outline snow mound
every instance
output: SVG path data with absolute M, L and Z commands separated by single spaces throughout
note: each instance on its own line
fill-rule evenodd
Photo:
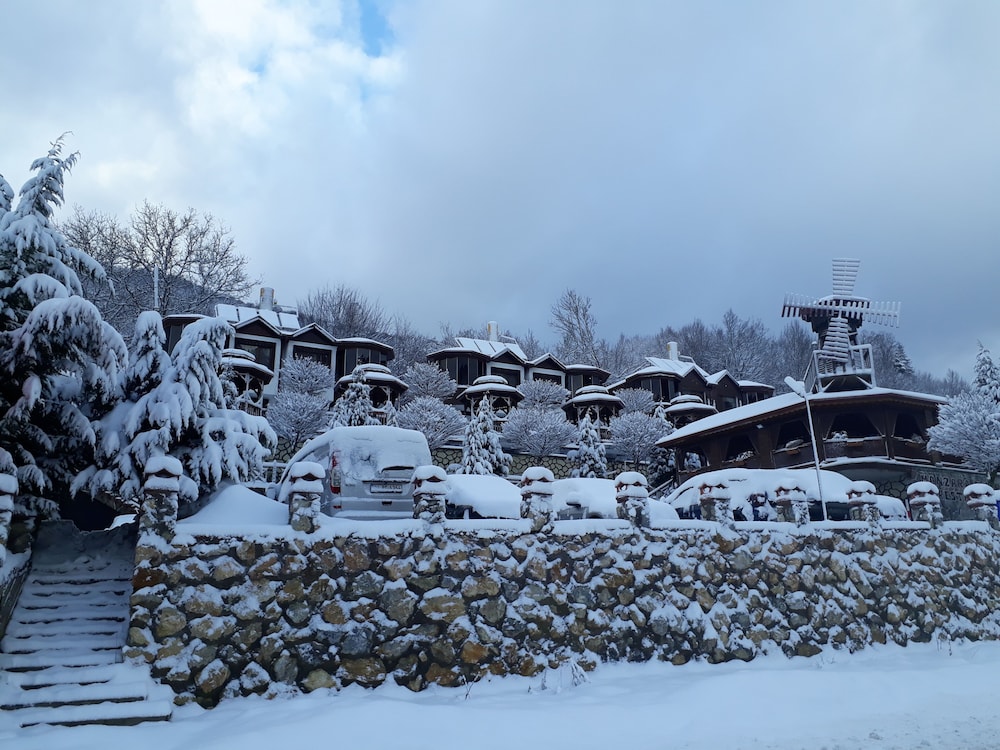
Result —
M 228 484 L 217 491 L 207 505 L 190 517 L 180 520 L 178 524 L 190 523 L 195 524 L 228 525 L 236 524 L 243 525 L 287 525 L 289 521 L 287 506 L 259 494 L 242 485 Z

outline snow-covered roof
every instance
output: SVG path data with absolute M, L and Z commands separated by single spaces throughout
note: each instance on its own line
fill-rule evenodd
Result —
M 392 350 L 391 346 L 385 343 L 370 338 L 362 337 L 337 338 L 337 343 L 342 346 L 373 346 L 380 349 Z
M 763 417 L 804 403 L 802 397 L 792 393 L 785 393 L 705 417 L 675 431 L 657 443 L 658 445 L 667 446 L 691 436 L 737 423 Z M 812 405 L 855 399 L 868 400 L 879 397 L 896 396 L 908 399 L 923 400 L 938 404 L 946 403 L 948 399 L 930 394 L 882 388 L 870 388 L 870 389 L 810 394 L 809 399 Z
M 689 358 L 677 359 L 654 357 L 645 357 L 647 365 L 632 372 L 624 378 L 609 386 L 613 389 L 622 385 L 627 381 L 638 376 L 670 376 L 683 378 L 693 370 L 708 382 L 709 374 Z
M 217 304 L 216 309 L 216 315 L 224 319 L 235 327 L 249 322 L 256 318 L 260 318 L 269 325 L 283 333 L 292 333 L 301 329 L 297 314 L 290 312 L 283 312 L 279 310 L 261 310 L 255 307 L 226 304 Z
M 519 399 L 523 398 L 523 394 L 518 391 L 516 387 L 512 386 L 503 378 L 499 376 L 489 375 L 478 377 L 474 382 L 473 385 L 466 388 L 462 395 L 466 397 L 482 393 L 503 394 L 509 395 Z
M 364 371 L 364 383 L 392 384 L 401 390 L 409 389 L 406 383 L 391 373 L 391 372 L 386 366 L 371 363 L 358 366 Z M 337 382 L 337 386 L 345 386 L 351 382 L 353 378 L 353 373 L 341 377 Z
M 434 353 L 469 352 L 483 355 L 492 359 L 500 356 L 506 352 L 510 353 L 522 362 L 527 362 L 527 357 L 519 345 L 515 342 L 505 342 L 463 337 L 455 337 L 456 346 L 443 349 Z
M 610 393 L 606 387 L 602 386 L 593 385 L 580 388 L 572 398 L 566 403 L 570 405 L 577 405 L 593 403 L 615 403 L 622 406 L 622 400 L 617 396 Z

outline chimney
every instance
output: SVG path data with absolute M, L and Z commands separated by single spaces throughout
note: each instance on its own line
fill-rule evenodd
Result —
M 673 360 L 675 361 L 679 359 L 678 343 L 673 341 L 667 343 L 667 359 Z
M 260 290 L 260 299 L 258 309 L 262 311 L 272 311 L 274 308 L 274 289 L 270 287 L 262 287 Z
M 489 321 L 487 324 L 487 340 L 494 342 L 498 341 L 499 331 L 499 327 L 497 321 Z

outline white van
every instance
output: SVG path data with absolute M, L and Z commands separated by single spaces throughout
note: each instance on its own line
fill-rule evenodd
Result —
M 359 518 L 412 517 L 414 484 L 413 475 L 416 467 L 433 463 L 425 436 L 418 431 L 386 426 L 358 426 L 354 427 L 335 427 L 307 442 L 290 460 L 289 466 L 300 461 L 315 461 L 326 468 L 321 509 L 326 515 Z M 290 485 L 287 467 L 277 487 L 276 498 L 286 503 Z

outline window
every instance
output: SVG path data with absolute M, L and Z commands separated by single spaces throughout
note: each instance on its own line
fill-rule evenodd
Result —
M 256 362 L 272 370 L 274 369 L 276 349 L 276 342 L 271 342 L 237 338 L 235 341 L 235 348 L 248 352 L 254 356 Z
M 382 365 L 388 365 L 388 354 L 377 349 L 365 347 L 347 347 L 340 350 L 338 354 L 339 376 L 348 375 L 359 365 L 372 363 Z
M 309 359 L 330 368 L 332 360 L 332 351 L 328 349 L 322 349 L 295 344 L 291 354 L 295 358 Z
M 491 368 L 491 374 L 503 377 L 509 385 L 516 387 L 521 384 L 521 371 L 514 368 L 504 367 L 493 365 Z
M 450 376 L 458 385 L 463 386 L 471 385 L 476 379 L 484 374 L 482 361 L 477 358 L 463 355 L 461 356 L 449 357 L 444 360 L 442 369 L 446 369 Z
M 532 375 L 532 380 L 552 382 L 561 386 L 563 383 L 562 378 L 558 375 L 550 373 L 538 372 L 534 372 Z

